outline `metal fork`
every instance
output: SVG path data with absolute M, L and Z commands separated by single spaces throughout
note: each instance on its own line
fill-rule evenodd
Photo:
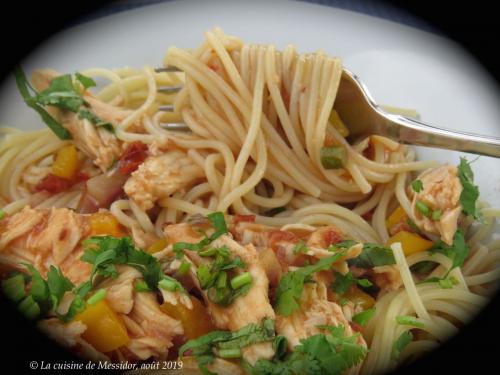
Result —
M 405 116 L 387 113 L 375 101 L 364 84 L 355 74 L 344 68 L 334 107 L 350 131 L 350 138 L 355 139 L 372 135 L 379 135 L 392 139 L 401 143 L 466 152 L 500 158 L 500 138 L 440 128 Z M 189 131 L 185 124 L 164 124 L 164 129 Z M 160 87 L 159 91 L 165 93 L 175 93 L 181 90 L 183 86 L 170 86 L 168 87 Z M 169 66 L 156 69 L 157 72 L 181 72 L 177 67 Z M 174 108 L 171 104 L 158 108 L 162 111 L 172 112 Z

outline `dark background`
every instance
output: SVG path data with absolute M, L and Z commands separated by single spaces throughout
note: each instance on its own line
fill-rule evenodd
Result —
M 423 19 L 439 32 L 460 43 L 482 63 L 498 81 L 499 65 L 498 49 L 500 33 L 500 24 L 497 11 L 490 1 L 477 0 L 472 2 L 446 1 L 386 1 L 380 3 L 401 9 Z M 11 67 L 48 36 L 66 26 L 77 22 L 78 18 L 87 14 L 107 2 L 87 0 L 87 1 L 67 1 L 58 5 L 53 2 L 9 2 L 8 10 L 3 10 L 0 25 L 2 40 L 1 77 L 8 73 Z M 500 354 L 500 301 L 497 297 L 482 313 L 457 336 L 442 347 L 406 369 L 402 369 L 399 373 L 412 374 L 436 374 L 442 372 L 460 374 L 470 373 L 472 368 L 475 374 L 489 374 L 498 373 L 496 360 Z M 14 312 L 12 308 L 2 299 L 0 303 L 0 329 L 2 352 L 2 370 L 12 369 L 12 373 L 30 372 L 28 363 L 33 360 L 51 362 L 75 359 L 54 346 L 49 340 L 37 332 Z

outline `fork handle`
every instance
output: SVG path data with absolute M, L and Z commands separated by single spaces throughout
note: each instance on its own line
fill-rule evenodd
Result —
M 500 138 L 438 128 L 433 126 L 404 116 L 385 113 L 383 115 L 387 120 L 386 124 L 377 130 L 381 130 L 381 135 L 398 140 L 400 142 L 409 144 L 453 150 L 500 158 Z

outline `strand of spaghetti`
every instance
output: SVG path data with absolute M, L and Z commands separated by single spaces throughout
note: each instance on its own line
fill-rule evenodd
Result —
M 142 229 L 146 232 L 153 233 L 154 231 L 154 226 L 146 212 L 145 212 L 136 205 L 133 200 L 129 200 L 129 205 L 130 209 L 135 217 L 136 220 L 139 224 Z
M 381 185 L 377 186 L 372 195 L 368 199 L 363 202 L 359 202 L 356 206 L 352 211 L 361 216 L 369 212 L 374 209 L 377 205 L 385 189 L 385 185 Z
M 257 70 L 257 74 L 253 102 L 252 114 L 247 136 L 239 153 L 234 169 L 231 182 L 231 192 L 219 202 L 218 209 L 224 211 L 235 201 L 255 187 L 264 175 L 267 163 L 267 153 L 264 141 L 260 132 L 260 126 L 262 113 L 261 109 L 264 84 L 264 49 L 259 50 L 259 62 Z M 250 177 L 243 184 L 239 185 L 244 166 L 257 139 L 258 158 L 256 166 Z
M 385 220 L 387 216 L 387 209 L 391 199 L 394 194 L 394 185 L 396 185 L 392 182 L 385 186 L 385 188 L 380 198 L 379 204 L 377 206 L 373 214 L 372 221 L 372 225 L 378 234 L 383 244 L 388 241 L 389 235 L 385 224 Z
M 296 211 L 292 216 L 302 216 L 311 214 L 316 213 L 324 213 L 333 215 L 341 217 L 351 222 L 361 229 L 365 232 L 370 234 L 370 237 L 377 240 L 375 242 L 379 243 L 381 242 L 378 235 L 374 229 L 362 218 L 358 215 L 354 213 L 350 210 L 334 203 L 324 203 L 320 204 L 312 205 L 311 206 L 302 208 Z
M 166 198 L 160 199 L 159 204 L 162 207 L 169 208 L 173 208 L 181 211 L 191 215 L 196 214 L 208 215 L 212 212 L 207 209 L 185 201 L 177 198 L 170 197 Z
M 418 316 L 425 319 L 430 319 L 429 314 L 426 309 L 422 302 L 422 300 L 418 293 L 410 271 L 401 247 L 401 243 L 396 243 L 391 245 L 395 258 L 397 264 L 407 293 L 412 304 Z
M 130 201 L 122 199 L 123 200 L 118 200 L 113 202 L 110 207 L 110 211 L 116 218 L 120 224 L 130 229 L 138 224 L 138 222 L 125 213 L 126 210 L 130 210 Z

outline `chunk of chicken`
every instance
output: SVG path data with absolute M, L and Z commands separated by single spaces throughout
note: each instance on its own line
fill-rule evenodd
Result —
M 122 142 L 116 138 L 114 134 L 102 127 L 97 127 L 88 120 L 79 118 L 78 115 L 70 111 L 60 109 L 53 107 L 49 111 L 71 134 L 76 147 L 89 157 L 104 173 L 121 154 Z M 93 96 L 90 92 L 86 91 L 82 96 L 89 105 L 86 109 L 105 122 L 109 122 L 114 125 L 118 124 L 130 115 L 133 112 L 101 101 Z M 61 74 L 52 70 L 36 70 L 32 76 L 32 81 L 35 88 L 39 91 L 46 89 L 52 80 Z
M 98 351 L 91 345 L 81 337 L 87 328 L 81 321 L 76 321 L 65 324 L 60 320 L 56 318 L 51 318 L 49 319 L 41 320 L 38 324 L 39 329 L 63 347 L 69 349 L 74 353 L 80 355 L 85 358 L 95 361 L 108 361 L 111 359 L 108 356 Z
M 127 181 L 124 187 L 126 193 L 141 209 L 146 210 L 152 208 L 157 200 L 168 197 L 175 192 L 185 188 L 192 184 L 198 179 L 204 176 L 203 170 L 197 165 L 192 160 L 188 155 L 181 151 L 177 150 L 171 150 L 162 155 L 148 157 L 131 176 Z
M 295 311 L 289 316 L 276 315 L 276 330 L 278 334 L 284 335 L 287 339 L 290 350 L 300 344 L 300 340 L 322 332 L 318 325 L 326 325 L 337 326 L 341 323 L 345 328 L 345 336 L 352 336 L 353 332 L 348 321 L 345 317 L 340 306 L 334 302 L 328 300 L 328 289 L 325 283 L 315 275 L 315 283 L 309 283 L 305 285 L 300 302 L 300 309 Z M 358 342 L 366 346 L 366 344 L 361 336 L 359 336 Z
M 99 287 L 106 289 L 106 299 L 111 308 L 117 313 L 126 314 L 130 313 L 134 304 L 134 280 L 142 277 L 141 273 L 136 269 L 132 267 L 119 265 L 117 267 L 118 276 L 116 279 L 110 278 L 104 281 Z
M 462 210 L 460 203 L 460 196 L 463 188 L 458 177 L 458 172 L 456 167 L 449 165 L 444 165 L 437 168 L 428 170 L 421 174 L 418 178 L 423 184 L 423 189 L 418 193 L 412 191 L 413 196 L 412 203 L 412 212 L 414 216 L 416 225 L 420 228 L 428 232 L 440 235 L 442 240 L 450 246 L 453 242 L 453 237 L 457 229 L 457 222 Z M 441 214 L 440 219 L 435 221 L 431 218 L 424 215 L 417 208 L 417 202 L 421 201 L 433 211 L 440 210 Z
M 23 262 L 32 264 L 45 276 L 51 264 L 60 267 L 62 271 L 72 282 L 77 283 L 85 281 L 90 274 L 90 265 L 79 260 L 83 252 L 80 246 L 81 240 L 89 235 L 90 229 L 88 216 L 78 214 L 68 209 L 63 208 L 41 209 L 34 209 L 26 207 L 21 211 L 4 219 L 0 223 L 0 262 L 9 267 L 20 269 Z
M 126 358 L 144 360 L 153 357 L 160 359 L 165 359 L 168 354 L 168 349 L 173 346 L 172 340 L 175 336 L 184 334 L 181 322 L 170 317 L 161 311 L 155 295 L 151 292 L 135 293 L 133 308 L 129 315 L 122 315 L 124 322 L 131 339 L 126 348 L 121 348 L 120 351 Z
M 242 246 L 227 235 L 222 235 L 210 245 L 216 247 L 226 246 L 234 257 L 239 257 L 247 265 L 247 270 L 252 276 L 252 285 L 247 294 L 238 298 L 229 306 L 221 306 L 214 303 L 208 298 L 206 291 L 202 291 L 210 313 L 216 326 L 220 329 L 236 331 L 249 324 L 261 324 L 266 317 L 274 319 L 275 314 L 268 297 L 269 282 L 264 269 L 261 264 L 258 253 L 252 244 Z M 170 243 L 182 242 L 195 243 L 201 239 L 200 235 L 194 231 L 189 224 L 183 223 L 181 224 L 168 225 L 164 228 L 164 232 Z M 248 362 L 252 364 L 260 358 L 271 358 L 274 353 L 271 343 L 266 342 L 252 345 L 243 349 L 243 355 Z M 185 251 L 186 255 L 194 265 L 198 266 L 207 262 L 206 258 L 201 257 L 194 251 Z M 196 270 L 192 266 L 190 271 L 195 285 L 200 288 L 195 275 Z

